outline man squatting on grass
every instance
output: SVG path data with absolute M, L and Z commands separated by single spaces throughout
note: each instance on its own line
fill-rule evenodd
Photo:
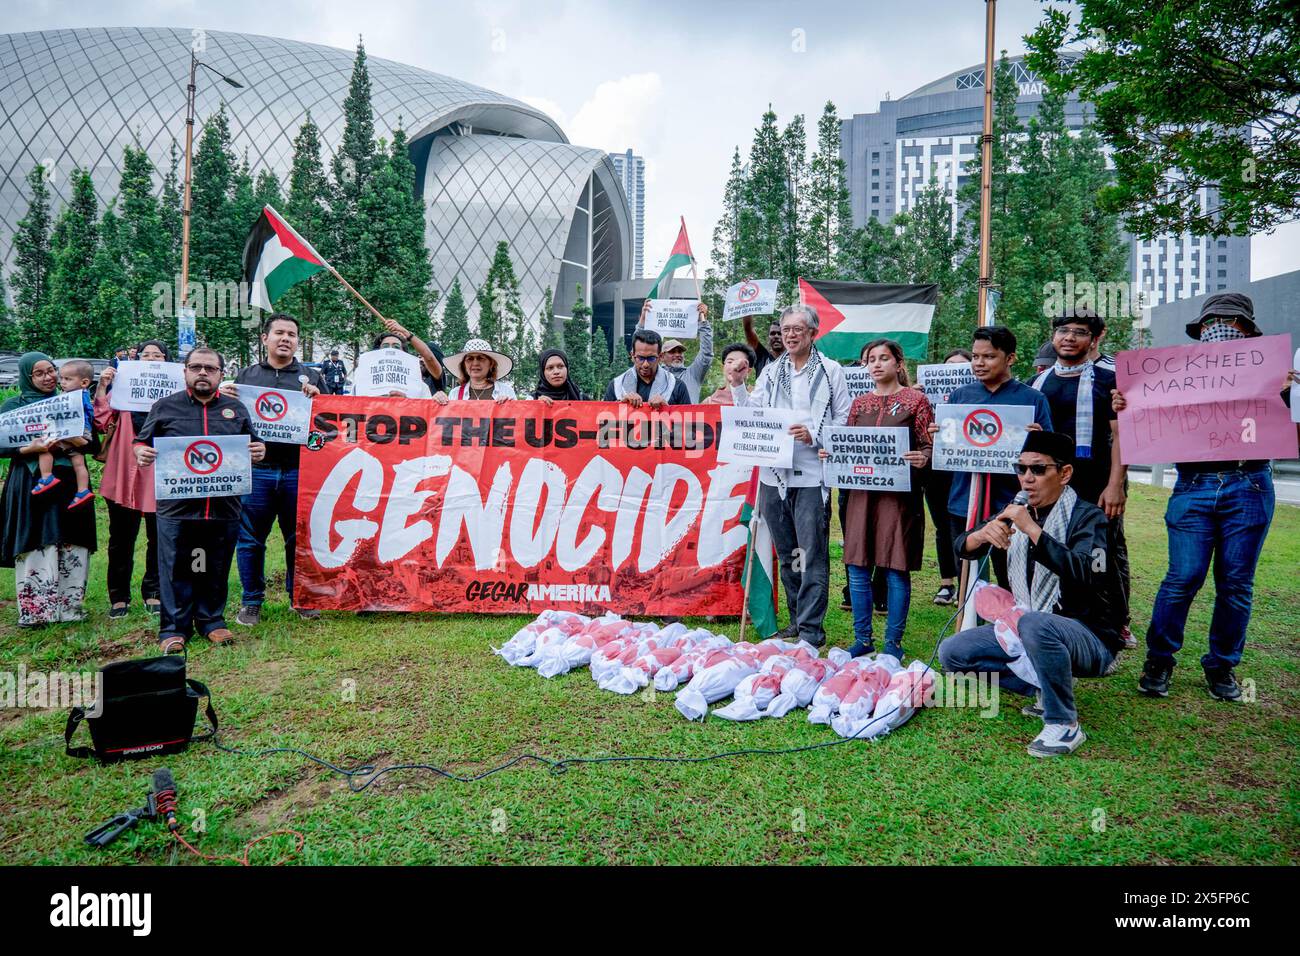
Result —
M 1071 487 L 1075 443 L 1062 433 L 1030 431 L 1016 466 L 1021 489 L 1028 494 L 1028 506 L 1012 503 L 984 525 L 958 537 L 954 547 L 961 558 L 978 559 L 994 548 L 1006 554 L 1009 583 L 1017 605 L 1030 608 L 1018 620 L 1018 634 L 1041 685 L 1040 691 L 1008 667 L 1013 659 L 1000 646 L 992 623 L 969 629 L 947 638 L 938 648 L 942 667 L 947 672 L 991 672 L 999 675 L 999 687 L 1037 699 L 1022 712 L 1044 719 L 1043 729 L 1027 749 L 1033 757 L 1052 757 L 1071 753 L 1086 740 L 1075 709 L 1073 677 L 1102 677 L 1124 644 L 1112 609 L 1117 583 L 1107 556 L 1107 518 L 1101 508 L 1077 495 Z

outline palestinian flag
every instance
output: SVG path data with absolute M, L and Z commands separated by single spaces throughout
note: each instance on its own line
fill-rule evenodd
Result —
M 777 631 L 776 606 L 774 546 L 770 532 L 765 523 L 756 515 L 755 506 L 759 485 L 759 470 L 755 468 L 741 513 L 741 519 L 749 529 L 750 533 L 746 556 L 746 562 L 750 585 L 747 606 L 749 617 L 759 635 L 766 639 Z M 775 489 L 767 488 L 765 493 L 776 494 Z
M 267 205 L 247 238 L 244 253 L 244 278 L 248 286 L 249 305 L 264 311 L 271 311 L 275 300 L 292 286 L 327 268 L 326 262 L 314 248 L 287 223 L 271 206 Z
M 929 332 L 937 300 L 938 288 L 936 284 L 875 284 L 799 278 L 800 302 L 816 308 L 821 322 L 816 343 L 822 354 L 840 361 L 857 361 L 863 345 L 875 338 L 891 338 L 901 345 L 907 358 L 925 360 Z
M 694 266 L 694 258 L 691 251 L 683 216 L 679 233 L 670 255 L 649 294 L 648 298 L 659 298 L 659 288 L 664 279 L 671 276 L 676 269 L 683 266 Z

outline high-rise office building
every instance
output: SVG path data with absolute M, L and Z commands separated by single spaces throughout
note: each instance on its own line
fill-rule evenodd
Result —
M 645 213 L 644 182 L 644 159 L 629 149 L 622 153 L 610 153 L 616 174 L 621 178 L 633 228 L 632 267 L 632 278 L 641 278 L 644 274 L 643 244 Z
M 910 210 L 933 177 L 953 201 L 953 229 L 957 221 L 956 194 L 966 181 L 968 164 L 977 154 L 983 118 L 984 72 L 982 65 L 951 73 L 900 98 L 882 101 L 876 113 L 858 114 L 841 122 L 841 145 L 855 226 L 862 226 L 870 216 L 886 223 L 894 214 Z M 1127 235 L 1130 277 L 1137 288 L 1151 291 L 1154 305 L 1244 285 L 1250 278 L 1250 237 L 1207 238 L 1188 234 L 1143 240 Z M 1019 89 L 1016 112 L 1023 124 L 1035 115 L 1042 98 L 1042 83 L 1023 62 L 1023 56 L 1009 60 Z M 1092 120 L 1092 105 L 1073 95 L 1065 103 L 1065 120 L 1076 131 Z M 1203 190 L 1202 202 L 1211 203 L 1215 198 L 1211 190 Z

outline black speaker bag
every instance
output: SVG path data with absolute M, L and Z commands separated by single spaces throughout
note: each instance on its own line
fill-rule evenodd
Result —
M 72 708 L 65 730 L 66 754 L 75 757 L 96 757 L 102 764 L 183 751 L 191 741 L 207 739 L 216 733 L 217 719 L 207 686 L 186 676 L 186 662 L 184 656 L 162 656 L 111 663 L 100 670 L 100 714 L 89 717 L 83 708 Z M 198 736 L 193 735 L 199 698 L 207 698 L 206 717 L 212 729 Z M 72 747 L 71 741 L 77 727 L 84 719 L 89 728 L 94 748 Z

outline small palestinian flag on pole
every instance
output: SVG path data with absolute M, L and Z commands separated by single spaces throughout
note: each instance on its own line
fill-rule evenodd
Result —
M 697 298 L 700 298 L 698 278 L 696 274 L 696 265 L 690 246 L 685 224 L 682 216 L 678 236 L 671 251 L 670 255 L 649 294 L 648 298 L 653 299 L 660 298 L 659 288 L 666 278 L 670 278 L 676 269 L 687 265 L 691 267 L 697 289 Z
M 774 545 L 771 534 L 758 509 L 763 487 L 759 481 L 759 470 L 755 467 L 741 512 L 741 521 L 749 528 L 749 539 L 746 553 L 745 598 L 742 614 L 741 639 L 744 640 L 744 621 L 746 616 L 750 619 L 759 635 L 764 639 L 777 632 Z
M 244 252 L 244 278 L 248 285 L 249 305 L 264 311 L 272 311 L 274 301 L 292 286 L 322 271 L 334 271 L 319 253 L 282 218 L 271 206 L 266 205 L 247 239 Z
M 938 288 L 936 284 L 876 284 L 799 278 L 800 303 L 816 308 L 820 322 L 816 343 L 823 355 L 841 361 L 857 361 L 864 345 L 874 338 L 891 338 L 901 345 L 907 358 L 925 360 L 929 332 L 937 300 Z

